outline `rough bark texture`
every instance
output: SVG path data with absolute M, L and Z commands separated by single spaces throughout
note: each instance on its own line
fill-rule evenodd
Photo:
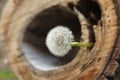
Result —
M 119 80 L 120 79 L 119 74 L 120 76 L 120 69 L 119 71 L 120 67 L 120 63 L 119 65 L 120 59 L 119 61 L 120 55 L 120 0 L 113 0 L 113 1 L 115 5 L 116 12 L 118 17 L 118 35 L 117 33 L 118 36 L 115 42 L 111 55 L 107 64 L 104 70 L 99 78 L 99 80 L 108 80 L 106 79 L 111 80 Z
M 20 80 L 119 80 L 120 71 L 120 67 L 119 65 L 120 61 L 119 57 L 120 51 L 120 38 L 119 40 L 120 34 L 120 0 L 95 0 L 91 3 L 92 0 L 40 0 L 9 0 L 6 5 L 2 14 L 0 25 L 0 37 L 1 41 L 5 44 L 8 57 L 9 63 L 11 67 Z M 79 41 L 85 42 L 86 38 L 91 41 L 95 41 L 95 44 L 92 49 L 82 48 L 78 51 L 76 55 L 72 61 L 65 65 L 60 67 L 57 69 L 49 71 L 45 71 L 39 70 L 33 67 L 26 58 L 21 48 L 22 40 L 25 33 L 26 28 L 38 14 L 39 13 L 43 13 L 40 15 L 46 14 L 46 12 L 44 13 L 41 12 L 51 7 L 57 6 L 58 5 L 66 10 L 71 13 L 72 13 L 77 16 L 80 22 L 81 26 L 80 26 L 82 30 L 87 30 L 89 29 L 83 29 L 87 27 L 86 26 L 91 27 L 88 32 L 90 33 L 88 34 L 83 31 L 81 33 L 81 35 L 76 36 L 79 38 L 78 36 L 82 36 Z M 95 18 L 97 17 L 97 12 L 93 8 L 93 11 L 90 7 L 86 9 L 82 7 L 88 6 L 90 6 L 86 4 L 92 3 L 90 5 L 95 2 L 94 1 L 98 4 L 101 11 L 100 16 L 101 14 L 100 18 Z M 80 12 L 85 15 L 86 20 L 82 21 L 80 17 Z M 94 37 L 91 37 L 96 39 L 94 40 L 93 40 L 87 36 L 91 36 L 91 34 L 93 35 L 94 33 Z M 92 11 L 96 13 L 96 14 L 90 13 Z M 43 26 L 43 29 L 47 29 L 50 27 L 44 28 Z M 48 17 L 46 17 L 46 20 L 48 20 Z M 46 23 L 47 24 L 50 22 Z M 85 27 L 83 28 L 84 25 Z

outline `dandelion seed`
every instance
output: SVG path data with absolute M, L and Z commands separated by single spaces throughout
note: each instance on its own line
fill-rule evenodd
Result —
M 51 30 L 50 31 L 47 36 L 46 40 L 46 44 L 50 52 L 54 55 L 60 57 L 62 57 L 69 53 L 69 52 L 72 48 L 73 47 L 69 44 L 74 41 L 74 37 L 71 30 L 69 28 L 61 26 L 58 26 L 56 27 Z

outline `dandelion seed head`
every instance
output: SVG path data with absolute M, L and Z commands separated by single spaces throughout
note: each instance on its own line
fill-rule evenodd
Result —
M 70 43 L 74 41 L 74 37 L 71 30 L 69 28 L 61 26 L 58 26 L 50 30 L 46 38 L 46 44 L 50 52 L 54 55 L 58 57 L 62 57 L 66 55 L 72 48 L 70 44 Z

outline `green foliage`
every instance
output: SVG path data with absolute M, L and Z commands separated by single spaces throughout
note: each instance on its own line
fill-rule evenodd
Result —
M 0 80 L 2 80 L 3 78 L 3 80 L 7 79 L 12 80 L 15 78 L 16 78 L 12 71 L 8 69 L 4 70 L 1 70 L 0 73 Z

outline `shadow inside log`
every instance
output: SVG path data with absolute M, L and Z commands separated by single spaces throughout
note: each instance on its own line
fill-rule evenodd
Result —
M 66 56 L 62 57 L 57 57 L 51 54 L 47 47 L 45 43 L 46 37 L 49 31 L 53 28 L 59 25 L 65 26 L 69 28 L 73 33 L 73 34 L 75 37 L 75 41 L 80 41 L 81 33 L 81 26 L 77 16 L 75 15 L 73 10 L 71 9 L 69 12 L 69 8 L 73 8 L 70 6 L 73 4 L 69 3 L 68 6 L 69 7 L 54 6 L 43 11 L 36 16 L 28 26 L 24 35 L 22 49 L 25 54 L 25 55 L 28 60 L 35 68 L 45 71 L 52 70 L 60 66 L 67 64 L 73 60 L 76 56 L 80 49 L 79 47 L 73 47 L 71 51 L 69 51 L 69 52 Z M 100 19 L 101 15 L 100 11 L 99 10 L 98 6 L 95 6 L 98 4 L 93 4 L 93 2 L 87 3 L 90 1 L 88 0 L 82 0 L 82 2 L 79 2 L 77 6 L 74 6 L 79 9 L 89 21 L 91 25 L 91 33 L 92 31 L 91 40 L 93 42 L 95 42 L 94 34 L 93 32 L 92 25 L 96 24 L 99 19 Z M 93 13 L 92 17 L 90 16 L 91 12 L 89 14 L 87 11 L 91 7 L 85 6 L 89 4 L 92 5 L 92 8 L 96 7 L 95 8 L 97 12 L 93 12 L 92 15 Z M 92 11 L 91 8 L 90 11 Z
M 66 26 L 72 30 L 73 34 L 74 36 L 75 34 L 75 40 L 78 41 L 79 41 L 80 37 L 80 25 L 78 20 L 76 16 L 73 14 L 67 11 L 66 11 L 60 7 L 59 6 L 55 6 L 55 7 L 50 8 L 37 15 L 35 19 L 30 23 L 26 31 L 24 36 L 23 51 L 25 52 L 26 56 L 31 62 L 32 63 L 34 64 L 32 65 L 37 65 L 36 67 L 39 69 L 49 69 L 54 67 L 63 65 L 68 63 L 74 58 L 76 54 L 79 50 L 80 49 L 76 47 L 71 50 L 68 54 L 68 55 L 65 56 L 61 58 L 62 57 L 57 57 L 51 54 L 46 46 L 45 42 L 47 34 L 49 31 L 50 30 L 56 26 L 60 25 L 65 26 Z

